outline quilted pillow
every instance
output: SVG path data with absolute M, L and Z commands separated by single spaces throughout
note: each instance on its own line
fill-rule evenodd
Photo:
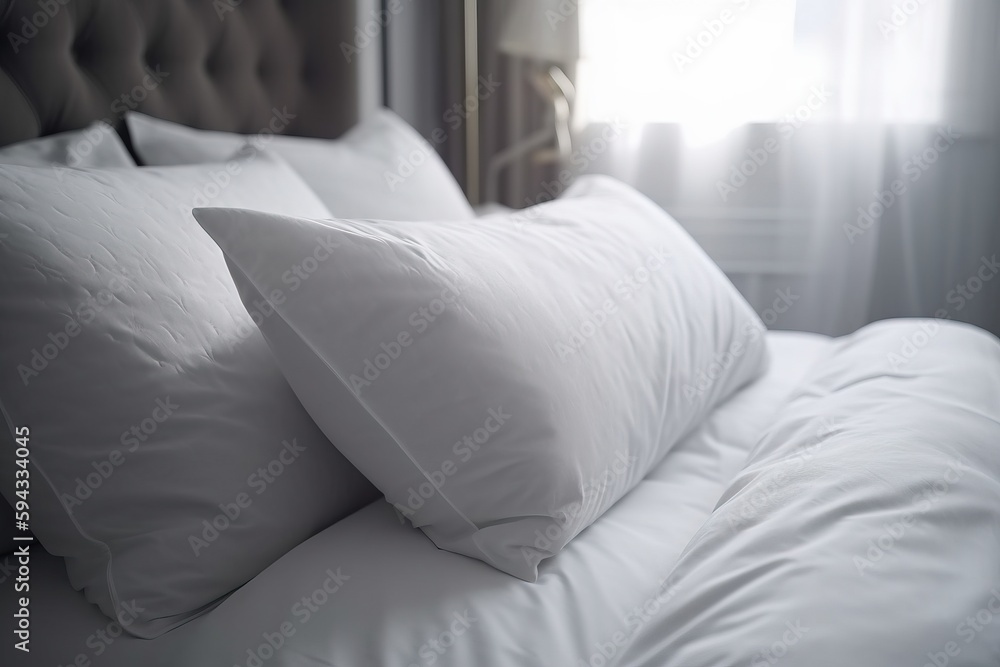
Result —
M 291 392 L 254 322 L 274 315 L 265 308 L 250 314 L 241 304 L 218 248 L 189 214 L 193 205 L 238 205 L 298 215 L 326 216 L 326 209 L 288 165 L 260 154 L 222 164 L 98 171 L 0 166 L 0 354 L 4 361 L 0 395 L 6 440 L 24 427 L 30 428 L 30 526 L 49 552 L 65 557 L 71 582 L 110 617 L 129 614 L 128 633 L 151 638 L 203 612 L 303 540 L 378 496 L 376 491 L 329 443 Z M 325 237 L 317 237 L 310 261 L 321 262 L 330 257 Z M 12 455 L 0 457 L 0 473 L 13 479 L 16 463 Z M 18 499 L 12 484 L 1 489 L 11 503 Z

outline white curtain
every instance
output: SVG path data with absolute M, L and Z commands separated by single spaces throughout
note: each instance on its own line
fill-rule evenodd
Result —
M 770 326 L 844 335 L 873 320 L 898 316 L 935 316 L 968 321 L 1000 333 L 1000 276 L 992 257 L 1000 252 L 1000 59 L 1000 3 L 991 0 L 579 0 L 582 59 L 578 68 L 577 141 L 572 165 L 577 171 L 609 173 L 635 185 L 680 220 L 727 272 Z

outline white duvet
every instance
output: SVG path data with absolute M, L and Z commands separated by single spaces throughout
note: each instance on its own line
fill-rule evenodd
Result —
M 99 656 L 87 640 L 86 625 L 63 623 L 69 645 L 46 652 L 59 664 L 68 664 L 81 652 L 99 666 L 142 664 L 192 667 L 545 666 L 823 666 L 924 667 L 1000 665 L 1000 342 L 973 327 L 932 321 L 907 320 L 878 323 L 844 339 L 769 334 L 773 370 L 722 406 L 633 491 L 542 568 L 538 583 L 525 583 L 471 559 L 438 550 L 421 533 L 401 523 L 387 504 L 377 502 L 302 544 L 204 616 L 150 643 L 123 637 Z M 50 604 L 42 597 L 39 614 Z
M 671 576 L 678 586 L 661 623 L 634 638 L 617 664 L 690 667 L 730 665 L 930 667 L 1000 665 L 1000 345 L 995 338 L 972 327 L 944 322 L 911 320 L 879 323 L 838 341 L 828 361 L 815 368 L 751 454 L 743 470 L 728 487 L 717 508 L 685 550 Z

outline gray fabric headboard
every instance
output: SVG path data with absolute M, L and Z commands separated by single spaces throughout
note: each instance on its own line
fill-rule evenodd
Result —
M 81 127 L 101 118 L 119 127 L 123 112 L 130 109 L 200 128 L 252 133 L 265 129 L 275 108 L 295 114 L 285 133 L 318 137 L 336 137 L 358 120 L 362 59 L 356 54 L 348 60 L 340 44 L 353 44 L 360 11 L 357 0 L 0 0 L 0 145 Z

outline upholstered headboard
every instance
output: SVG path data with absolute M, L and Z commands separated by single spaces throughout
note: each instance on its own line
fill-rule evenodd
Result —
M 288 134 L 335 138 L 359 119 L 362 57 L 355 52 L 345 55 L 342 43 L 353 44 L 362 3 L 350 0 L 0 0 L 0 145 L 80 127 L 101 118 L 117 126 L 128 108 L 200 128 L 252 133 L 266 128 L 275 108 L 294 117 L 285 130 Z

